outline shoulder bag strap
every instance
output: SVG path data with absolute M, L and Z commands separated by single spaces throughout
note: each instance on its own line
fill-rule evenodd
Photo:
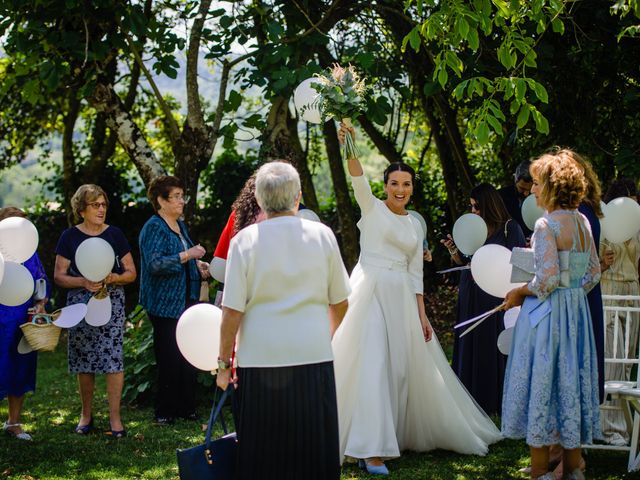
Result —
M 210 417 L 208 423 L 206 435 L 205 440 L 205 444 L 208 449 L 211 442 L 212 429 L 216 419 L 220 416 L 222 426 L 225 434 L 229 434 L 228 433 L 224 420 L 222 419 L 221 410 L 230 393 L 234 387 L 231 383 L 228 388 L 222 394 L 217 404 L 214 399 L 214 401 Z

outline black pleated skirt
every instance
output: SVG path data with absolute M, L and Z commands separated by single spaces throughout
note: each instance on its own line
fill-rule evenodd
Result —
M 316 364 L 271 368 L 238 368 L 238 388 L 234 394 L 234 402 L 238 443 L 238 462 L 236 479 L 241 480 L 286 480 L 290 479 L 321 480 L 340 479 L 338 422 L 333 361 Z

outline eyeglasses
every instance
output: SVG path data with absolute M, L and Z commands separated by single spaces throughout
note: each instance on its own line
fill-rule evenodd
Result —
M 87 204 L 87 205 L 97 210 L 98 209 L 101 207 L 105 208 L 105 210 L 108 206 L 109 205 L 105 202 L 91 202 Z
M 168 195 L 167 199 L 172 200 L 180 201 L 182 200 L 186 203 L 188 203 L 190 199 L 190 196 L 181 194 L 175 194 L 173 195 Z
M 479 210 L 479 207 L 477 203 L 470 203 L 469 206 L 471 211 L 476 210 L 480 211 Z

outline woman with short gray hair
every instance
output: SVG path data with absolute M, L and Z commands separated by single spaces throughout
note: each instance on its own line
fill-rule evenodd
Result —
M 296 217 L 300 196 L 300 180 L 295 168 L 283 162 L 273 162 L 260 167 L 256 179 L 256 198 L 268 219 L 244 228 L 231 241 L 226 270 L 217 385 L 225 390 L 231 381 L 237 384 L 235 405 L 237 409 L 238 457 L 236 479 L 264 479 L 299 478 L 325 480 L 338 479 L 340 475 L 338 424 L 331 338 L 346 312 L 349 292 L 348 280 L 335 237 L 329 228 L 320 223 Z M 232 379 L 231 355 L 238 332 L 236 376 Z

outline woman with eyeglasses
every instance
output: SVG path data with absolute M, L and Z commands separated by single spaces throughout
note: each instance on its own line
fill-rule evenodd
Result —
M 105 191 L 98 185 L 86 184 L 79 187 L 70 200 L 74 216 L 82 222 L 64 231 L 57 243 L 54 277 L 54 282 L 60 287 L 67 289 L 67 305 L 85 303 L 105 285 L 111 300 L 111 320 L 103 326 L 91 326 L 84 320 L 69 330 L 68 351 L 69 372 L 77 374 L 81 401 L 81 412 L 79 421 L 74 431 L 78 434 L 89 434 L 94 428 L 92 405 L 96 373 L 106 374 L 106 386 L 109 409 L 110 427 L 105 433 L 119 439 L 127 435 L 120 416 L 121 396 L 124 382 L 123 361 L 123 336 L 125 317 L 125 295 L 123 286 L 136 280 L 136 271 L 129 244 L 120 228 L 105 223 L 109 203 Z M 101 282 L 94 282 L 82 276 L 75 262 L 75 254 L 82 241 L 96 237 L 105 240 L 112 246 L 115 254 L 115 261 L 111 272 Z
M 199 260 L 207 253 L 202 246 L 194 244 L 188 233 L 187 226 L 181 219 L 188 198 L 184 194 L 182 182 L 174 176 L 159 176 L 151 182 L 147 194 L 156 213 L 144 224 L 139 237 L 141 271 L 140 290 L 140 304 L 144 307 L 153 326 L 154 350 L 158 375 L 155 406 L 155 420 L 159 425 L 173 424 L 175 418 L 196 419 L 195 389 L 196 371 L 184 358 L 178 348 L 175 335 L 178 319 L 185 310 L 198 302 L 201 280 L 208 277 L 208 264 Z
M 504 314 L 499 312 L 494 314 L 467 335 L 460 337 L 464 329 L 456 330 L 455 335 L 452 367 L 469 392 L 488 415 L 500 415 L 501 411 L 504 374 L 507 358 L 497 350 L 497 338 L 504 329 Z M 475 187 L 470 194 L 470 211 L 482 217 L 487 224 L 488 234 L 485 244 L 496 244 L 504 246 L 509 249 L 525 246 L 525 237 L 519 224 L 510 218 L 500 194 L 491 184 L 484 183 Z M 463 270 L 460 275 L 456 323 L 472 318 L 501 304 L 502 300 L 483 291 L 473 280 L 470 270 Z M 454 263 L 458 265 L 468 264 L 470 259 L 460 253 L 449 234 L 442 242 L 448 250 Z

